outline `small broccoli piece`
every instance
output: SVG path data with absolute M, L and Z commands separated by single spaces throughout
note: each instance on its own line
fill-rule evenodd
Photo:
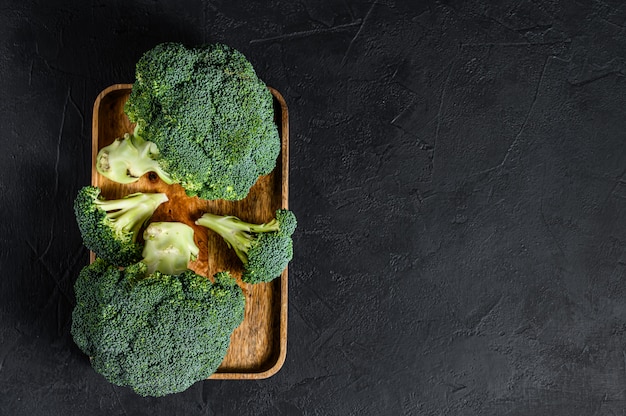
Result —
M 273 98 L 267 87 L 257 76 L 250 62 L 238 51 L 222 44 L 212 44 L 189 48 L 179 43 L 162 43 L 144 53 L 136 66 L 136 78 L 129 98 L 125 105 L 125 111 L 131 122 L 136 123 L 138 134 L 156 145 L 160 152 L 159 165 L 170 174 L 173 181 L 182 185 L 188 195 L 208 199 L 239 200 L 245 198 L 260 175 L 267 175 L 274 169 L 280 149 L 280 140 L 274 119 Z
M 100 188 L 92 186 L 86 186 L 79 191 L 74 203 L 74 211 L 77 223 L 85 246 L 98 256 L 117 266 L 125 266 L 139 261 L 142 257 L 142 245 L 137 242 L 138 234 L 141 228 L 153 214 L 157 207 L 168 199 L 164 193 L 135 193 L 120 199 L 112 200 L 106 200 L 100 196 Z
M 292 235 L 297 225 L 296 217 L 290 210 L 278 209 L 274 219 L 264 224 L 252 224 L 245 222 L 234 216 L 221 216 L 208 213 L 203 214 L 196 222 L 196 224 L 209 228 L 221 236 L 227 244 L 237 255 L 244 265 L 242 276 L 242 280 L 247 283 L 268 282 L 279 276 L 293 257 L 293 248 Z
M 94 263 L 84 268 L 75 283 L 76 305 L 73 311 L 71 333 L 76 344 L 90 358 L 93 368 L 113 384 L 132 388 L 139 395 L 157 397 L 184 391 L 194 383 L 212 375 L 222 362 L 230 343 L 230 335 L 243 322 L 245 299 L 241 289 L 227 271 L 215 275 L 215 283 L 188 270 L 176 276 L 148 272 L 147 265 L 141 262 L 121 270 L 98 258 Z
M 102 175 L 115 182 L 125 184 L 132 183 L 138 181 L 140 177 L 149 172 L 155 172 L 165 183 L 170 184 L 174 183 L 171 177 L 162 167 L 159 158 L 159 150 L 155 144 L 140 137 L 136 128 L 133 134 L 126 133 L 122 138 L 118 138 L 109 145 L 100 150 L 96 158 L 96 170 Z
M 188 262 L 196 259 L 199 253 L 199 249 L 194 242 L 194 233 L 193 228 L 185 224 L 178 222 L 152 222 L 146 229 L 143 234 L 144 241 L 143 258 L 143 262 L 147 264 L 148 268 L 148 273 L 152 273 L 156 271 L 166 274 L 173 275 L 177 275 L 188 269 Z

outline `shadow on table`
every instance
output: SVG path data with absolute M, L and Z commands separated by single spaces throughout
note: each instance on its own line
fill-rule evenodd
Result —
M 22 335 L 44 337 L 52 341 L 63 339 L 70 341 L 71 312 L 74 304 L 73 283 L 82 267 L 88 263 L 88 252 L 83 246 L 73 215 L 73 200 L 79 188 L 90 183 L 91 129 L 93 103 L 98 93 L 112 83 L 133 83 L 135 64 L 143 52 L 158 43 L 168 41 L 199 43 L 206 39 L 204 23 L 207 11 L 201 1 L 187 1 L 165 5 L 154 2 L 130 1 L 93 2 L 57 1 L 43 4 L 25 2 L 8 12 L 11 16 L 4 30 L 11 34 L 6 42 L 12 48 L 2 60 L 13 69 L 2 83 L 7 85 L 3 92 L 11 134 L 0 159 L 6 172 L 16 170 L 19 178 L 2 186 L 6 216 L 1 229 L 3 283 L 1 287 L 3 327 Z

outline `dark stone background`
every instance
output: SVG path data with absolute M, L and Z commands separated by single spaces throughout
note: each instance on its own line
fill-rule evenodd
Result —
M 626 7 L 622 1 L 354 1 L 124 1 L 1 0 L 0 5 L 0 187 L 2 215 L 0 229 L 0 415 L 626 415 Z M 108 85 L 133 81 L 135 62 L 144 51 L 161 41 L 224 42 L 242 51 L 252 61 L 261 77 L 284 94 L 291 113 L 291 207 L 301 220 L 290 270 L 288 355 L 282 371 L 266 381 L 201 381 L 184 393 L 159 399 L 144 399 L 106 382 L 92 370 L 69 336 L 75 275 L 88 261 L 70 208 L 77 189 L 88 183 L 92 105 L 97 94 Z

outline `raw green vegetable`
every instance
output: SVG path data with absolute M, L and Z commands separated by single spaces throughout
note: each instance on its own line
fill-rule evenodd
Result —
M 253 283 L 268 282 L 279 276 L 293 256 L 293 248 L 292 235 L 296 228 L 297 222 L 295 215 L 290 210 L 278 209 L 274 219 L 266 224 L 253 224 L 245 222 L 234 216 L 222 216 L 206 213 L 196 221 L 196 224 L 209 228 L 220 235 L 231 249 L 235 252 L 244 265 L 242 280 L 247 283 Z
M 97 158 L 109 163 L 100 163 L 102 173 L 115 180 L 125 181 L 137 178 L 150 167 L 168 182 L 181 183 L 188 195 L 208 199 L 240 200 L 246 197 L 259 176 L 268 174 L 274 169 L 280 149 L 280 140 L 274 119 L 273 98 L 267 87 L 257 76 L 250 62 L 237 50 L 222 44 L 212 44 L 190 48 L 178 43 L 162 43 L 146 52 L 136 65 L 136 77 L 131 94 L 125 106 L 125 111 L 131 122 L 136 123 L 135 133 L 122 140 L 144 140 L 151 144 L 132 145 L 140 148 L 137 153 L 146 157 L 147 161 L 133 160 L 127 168 L 122 164 L 114 166 L 110 161 L 116 159 L 127 161 L 125 147 L 121 144 L 115 149 L 107 149 L 108 155 Z M 149 146 L 148 152 L 142 146 Z
M 130 387 L 141 396 L 162 396 L 183 391 L 199 380 L 205 379 L 215 372 L 227 352 L 231 334 L 243 321 L 245 300 L 242 291 L 227 271 L 214 275 L 215 283 L 188 270 L 176 276 L 156 272 L 148 274 L 147 265 L 141 261 L 122 270 L 98 259 L 82 270 L 75 284 L 76 306 L 73 312 L 71 332 L 75 342 L 82 351 L 89 356 L 94 369 L 113 384 Z
M 96 255 L 117 266 L 125 266 L 139 261 L 142 257 L 143 245 L 137 242 L 138 235 L 142 226 L 147 222 L 159 205 L 169 200 L 164 193 L 135 193 L 120 199 L 107 200 L 102 197 L 100 188 L 93 186 L 86 186 L 79 191 L 74 202 L 74 211 L 77 223 L 85 246 L 93 251 Z

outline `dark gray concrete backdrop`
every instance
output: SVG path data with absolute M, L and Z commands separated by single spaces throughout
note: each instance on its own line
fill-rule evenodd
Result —
M 626 6 L 620 1 L 303 1 L 120 1 L 0 0 L 0 194 L 2 205 L 0 234 L 0 415 L 25 415 L 622 415 L 626 412 Z M 124 388 L 113 387 L 94 373 L 69 336 L 74 279 L 88 260 L 70 209 L 76 190 L 88 183 L 92 105 L 97 94 L 108 85 L 133 81 L 134 63 L 144 51 L 160 41 L 224 42 L 240 50 L 251 59 L 262 79 L 283 93 L 289 106 L 291 126 L 291 206 L 300 219 L 290 277 L 288 355 L 282 371 L 266 381 L 201 381 L 184 393 L 160 399 L 143 399 Z

